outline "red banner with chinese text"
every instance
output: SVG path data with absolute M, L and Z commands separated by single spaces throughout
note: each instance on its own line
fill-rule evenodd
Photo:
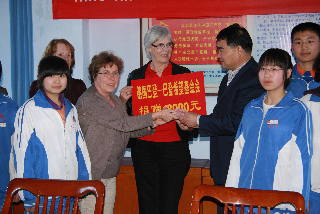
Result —
M 221 63 L 218 61 L 216 49 L 216 37 L 221 30 L 235 23 L 237 23 L 246 28 L 246 16 L 240 16 L 238 17 L 216 18 L 192 19 L 152 19 L 152 25 L 160 25 L 168 27 L 171 33 L 172 39 L 175 45 L 171 57 L 171 61 L 177 64 L 217 64 Z
M 197 1 L 185 0 L 128 0 L 52 0 L 53 19 L 105 19 L 128 18 L 146 18 L 150 17 L 159 18 L 193 18 L 216 17 L 223 17 L 245 15 L 281 14 L 300 13 L 312 13 L 319 12 L 320 4 L 320 0 L 308 0 L 307 2 L 299 0 L 288 0 L 284 1 L 274 0 L 265 1 L 249 0 L 242 1 L 236 0 L 226 0 L 222 1 L 206 0 Z
M 206 107 L 205 96 L 204 79 L 203 72 L 195 72 L 193 73 L 167 76 L 158 78 L 154 78 L 137 80 L 132 80 L 131 84 L 133 87 L 132 99 L 133 107 L 133 116 L 142 115 L 159 111 L 166 107 L 174 110 L 177 108 L 182 109 L 204 115 L 206 115 Z

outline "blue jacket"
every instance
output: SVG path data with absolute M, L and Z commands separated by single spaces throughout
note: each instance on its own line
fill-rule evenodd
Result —
M 46 99 L 40 89 L 36 94 L 19 108 L 15 121 L 15 131 L 13 139 L 14 155 L 13 153 L 14 161 L 15 177 L 22 178 L 56 179 L 75 180 L 86 180 L 91 179 L 91 164 L 87 148 L 80 127 L 76 108 L 65 98 L 65 127 L 59 114 Z M 27 192 L 19 192 L 21 199 L 25 201 L 25 206 L 32 206 L 34 196 Z
M 1 160 L 0 169 L 0 209 L 1 211 L 4 200 L 8 184 L 10 183 L 9 165 L 11 146 L 11 137 L 14 132 L 14 121 L 16 113 L 18 109 L 18 105 L 10 98 L 0 93 L 0 134 L 1 138 L 0 155 L 0 162 Z
M 301 98 L 305 95 L 303 93 L 304 91 L 316 88 L 320 86 L 320 82 L 316 82 L 313 80 L 307 83 L 299 73 L 297 69 L 297 63 L 293 68 L 291 81 L 289 85 L 286 89 L 286 91 L 291 91 L 295 98 Z
M 293 191 L 301 193 L 307 202 L 309 199 L 310 186 L 311 178 L 311 159 L 313 150 L 312 143 L 312 120 L 310 110 L 298 99 L 294 98 L 290 91 L 278 104 L 268 110 L 264 118 L 263 115 L 263 102 L 265 94 L 259 98 L 252 101 L 246 106 L 240 126 L 238 130 L 227 178 L 226 186 L 240 188 L 270 190 Z M 307 209 L 308 203 L 305 204 Z

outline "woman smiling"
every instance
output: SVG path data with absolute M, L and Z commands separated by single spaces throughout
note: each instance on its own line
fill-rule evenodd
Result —
M 140 137 L 154 133 L 154 128 L 167 122 L 178 118 L 172 114 L 172 110 L 167 109 L 160 112 L 138 116 L 130 117 L 127 113 L 122 100 L 126 100 L 132 95 L 127 91 L 128 87 L 120 91 L 121 99 L 112 93 L 118 86 L 120 77 L 120 73 L 123 69 L 123 60 L 109 52 L 104 51 L 100 53 L 92 58 L 91 63 L 88 68 L 92 85 L 79 99 L 76 106 L 79 112 L 79 121 L 87 144 L 92 165 L 92 178 L 95 180 L 100 180 L 106 185 L 106 191 L 104 211 L 105 214 L 112 214 L 115 201 L 116 189 L 116 177 L 120 169 L 120 163 L 130 137 Z M 81 212 L 84 214 L 94 212 L 95 196 L 88 196 L 82 203 L 82 207 Z

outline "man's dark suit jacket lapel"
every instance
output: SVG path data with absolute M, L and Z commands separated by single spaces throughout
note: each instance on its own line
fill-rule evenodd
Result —
M 222 98 L 227 94 L 229 90 L 232 90 L 233 85 L 235 85 L 241 78 L 245 73 L 254 63 L 254 59 L 252 57 L 240 70 L 233 79 L 228 86 L 225 87 L 223 92 L 222 93 L 220 97 L 219 95 L 217 102 L 219 103 Z M 221 84 L 225 84 L 226 85 L 228 80 L 227 75 L 229 74 L 226 74 L 226 76 L 221 82 Z

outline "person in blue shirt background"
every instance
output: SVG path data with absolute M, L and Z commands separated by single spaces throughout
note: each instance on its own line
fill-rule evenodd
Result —
M 313 89 L 304 92 L 305 96 L 300 99 L 307 105 L 310 110 L 312 114 L 313 130 L 313 152 L 311 168 L 311 186 L 309 202 L 309 209 L 308 214 L 318 214 L 320 209 L 320 178 L 319 180 L 320 172 L 320 166 L 319 168 L 320 160 L 320 131 L 319 133 L 320 125 L 320 87 Z M 320 54 L 319 54 L 312 68 L 316 71 L 314 78 L 316 82 L 320 83 Z
M 1 93 L 0 94 L 0 134 L 1 138 L 0 155 L 1 164 L 0 165 L 0 211 L 3 205 L 7 188 L 10 181 L 9 165 L 11 148 L 11 137 L 14 132 L 14 122 L 16 113 L 18 109 L 18 105 L 9 97 Z
M 287 91 L 291 91 L 295 97 L 300 98 L 303 96 L 304 91 L 316 88 L 320 86 L 320 82 L 314 81 L 315 74 L 315 70 L 312 68 L 315 61 L 320 52 L 320 25 L 315 23 L 309 22 L 299 24 L 292 29 L 291 37 L 292 45 L 292 51 L 295 57 L 299 62 L 293 67 L 291 83 L 286 89 Z

